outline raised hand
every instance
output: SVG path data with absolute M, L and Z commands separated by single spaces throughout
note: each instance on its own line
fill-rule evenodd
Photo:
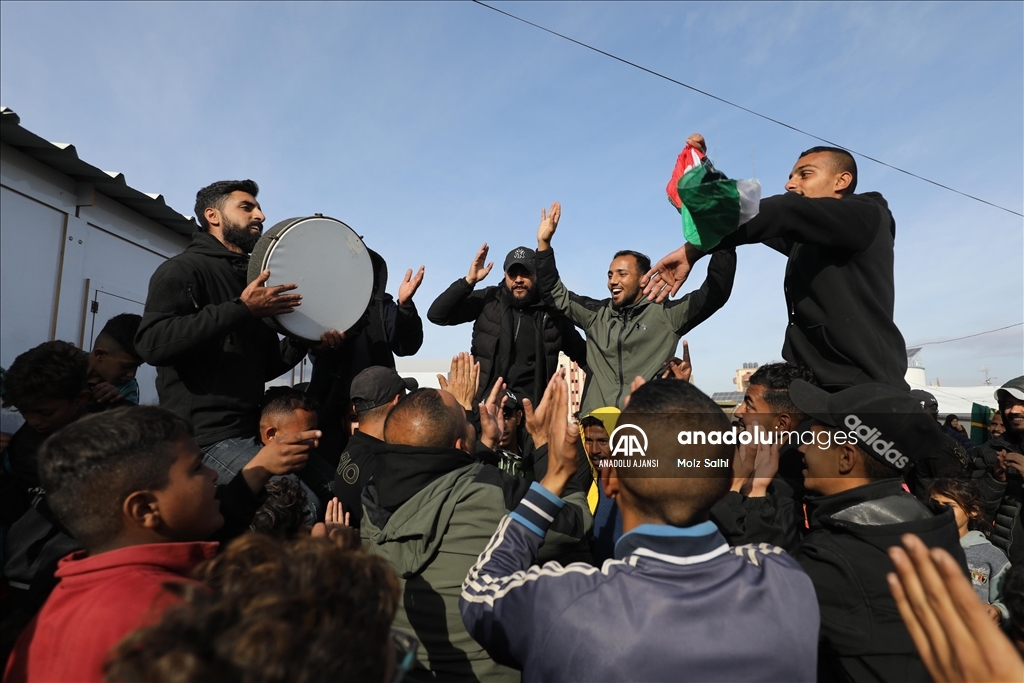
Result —
M 120 401 L 124 398 L 119 389 L 115 386 L 107 382 L 100 382 L 90 387 L 91 396 L 93 401 L 97 403 L 115 403 Z
M 690 145 L 698 149 L 706 155 L 707 149 L 705 140 L 701 134 L 695 133 L 688 137 L 686 141 L 686 145 Z
M 538 247 L 538 251 L 542 251 L 550 249 L 550 242 L 557 228 L 560 217 L 560 202 L 554 202 L 548 212 L 542 207 L 541 214 L 541 219 L 537 235 Z
M 672 357 L 662 364 L 666 369 L 661 376 L 664 380 L 670 378 L 689 382 L 692 374 L 692 369 L 687 341 L 683 339 L 683 358 Z
M 928 549 L 920 539 L 907 533 L 901 540 L 904 547 L 894 546 L 888 550 L 896 572 L 887 575 L 890 590 L 920 656 L 933 680 L 940 683 L 962 681 L 974 683 L 1016 681 L 1024 681 L 1024 662 L 1012 643 L 992 620 L 959 565 L 948 552 L 939 548 Z
M 535 408 L 530 398 L 523 398 L 522 402 L 527 433 L 531 436 L 535 448 L 540 448 L 548 443 L 547 424 L 552 404 L 549 391 L 545 391 L 539 404 Z
M 328 534 L 334 529 L 340 527 L 350 527 L 350 513 L 344 511 L 343 504 L 335 497 L 327 502 L 325 517 L 325 527 Z
M 568 386 L 564 378 L 564 371 L 560 370 L 553 375 L 545 392 L 544 400 L 550 400 L 551 407 L 547 412 L 546 428 L 548 435 L 548 469 L 540 484 L 553 494 L 560 496 L 578 468 L 578 461 L 575 443 L 579 438 L 579 428 L 569 421 L 568 394 Z
M 752 475 L 748 497 L 757 498 L 766 496 L 768 487 L 778 471 L 779 463 L 779 449 L 778 444 L 758 444 L 755 452 Z
M 503 378 L 499 377 L 494 384 L 485 402 L 479 405 L 481 432 L 480 440 L 483 445 L 493 450 L 500 445 L 501 436 L 504 431 L 505 423 L 503 409 L 508 398 Z
M 682 247 L 670 253 L 653 266 L 649 272 L 641 279 L 641 284 L 645 285 L 644 294 L 653 302 L 660 303 L 670 296 L 674 296 L 688 277 L 693 265 L 705 254 L 686 242 Z
M 466 276 L 466 280 L 470 285 L 474 285 L 484 279 L 489 273 L 494 265 L 493 261 L 485 265 L 489 247 L 485 242 L 476 255 L 470 266 L 468 275 Z
M 253 492 L 257 493 L 262 490 L 271 477 L 289 474 L 303 469 L 307 463 L 310 451 L 317 446 L 322 433 L 318 430 L 312 430 L 277 436 L 261 449 L 242 471 L 243 476 Z
M 449 375 L 446 379 L 443 375 L 436 375 L 441 389 L 454 395 L 461 406 L 466 410 L 471 411 L 475 397 L 479 389 L 480 363 L 474 361 L 473 356 L 466 352 L 461 352 L 452 359 Z
M 733 476 L 731 491 L 738 492 L 744 495 L 748 495 L 751 488 L 751 480 L 755 469 L 756 447 L 752 445 L 741 444 L 736 447 L 732 466 Z
M 240 300 L 248 307 L 254 317 L 267 317 L 289 313 L 301 304 L 302 295 L 297 293 L 289 294 L 284 293 L 297 289 L 297 284 L 288 284 L 266 287 L 265 284 L 270 276 L 270 270 L 265 270 L 243 290 Z
M 412 299 L 419 287 L 422 283 L 425 272 L 425 267 L 421 265 L 414 278 L 412 269 L 407 270 L 404 279 L 399 287 L 398 302 L 399 306 L 408 306 L 412 301 Z

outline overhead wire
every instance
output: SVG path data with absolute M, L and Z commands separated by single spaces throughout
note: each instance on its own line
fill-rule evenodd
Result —
M 1013 324 L 998 328 L 963 336 L 950 339 L 926 342 L 910 345 L 913 348 L 921 347 L 927 345 L 943 344 L 981 336 L 1024 325 L 1024 322 L 1019 322 Z
M 756 111 L 626 59 L 493 6 L 479 0 L 470 0 L 476 4 L 597 53 L 730 106 L 783 127 L 807 136 L 831 146 L 841 148 L 851 153 L 880 165 L 973 200 L 1017 216 L 1024 217 L 1024 213 L 1013 210 L 943 184 L 827 139 L 795 126 Z

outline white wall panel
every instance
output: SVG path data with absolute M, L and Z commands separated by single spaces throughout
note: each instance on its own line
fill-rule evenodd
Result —
M 18 354 L 51 339 L 55 318 L 61 258 L 67 214 L 29 198 L 4 186 L 0 190 L 0 365 L 7 368 Z
M 96 191 L 92 205 L 78 207 L 78 216 L 110 233 L 135 243 L 144 248 L 166 257 L 170 257 L 179 254 L 187 247 L 191 240 L 190 236 L 179 235 L 102 194 Z
M 76 198 L 75 190 L 76 184 L 73 179 L 41 163 L 4 143 L 0 143 L 0 173 L 3 185 L 18 192 L 70 215 L 75 214 Z

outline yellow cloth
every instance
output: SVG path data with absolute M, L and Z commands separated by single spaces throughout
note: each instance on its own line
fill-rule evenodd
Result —
M 599 477 L 591 459 L 590 455 L 586 450 L 585 437 L 583 428 L 581 424 L 580 429 L 580 436 L 593 476 L 593 483 L 588 492 L 587 499 L 590 510 L 592 514 L 596 512 L 599 500 Z M 601 421 L 610 437 L 614 430 L 621 411 L 615 407 L 601 407 L 594 410 L 585 417 L 595 417 Z

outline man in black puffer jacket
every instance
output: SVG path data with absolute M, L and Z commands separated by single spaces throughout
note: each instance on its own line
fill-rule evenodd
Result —
M 518 396 L 529 398 L 536 406 L 547 383 L 557 368 L 558 354 L 562 351 L 581 366 L 586 366 L 586 343 L 569 320 L 559 312 L 543 303 L 536 288 L 536 255 L 533 249 L 518 247 L 509 252 L 504 263 L 504 281 L 497 286 L 474 291 L 475 284 L 487 276 L 494 263 L 485 264 L 489 248 L 485 243 L 477 254 L 466 277 L 457 280 L 433 302 L 426 317 L 433 323 L 439 325 L 456 325 L 474 321 L 471 352 L 480 365 L 480 384 L 477 400 L 482 402 L 498 377 L 503 377 L 508 389 Z
M 991 541 L 1006 554 L 1012 564 L 1024 564 L 1024 524 L 1021 513 L 1024 502 L 1024 375 L 1009 381 L 996 391 L 995 395 L 1006 430 L 1002 435 L 987 442 L 975 451 L 979 468 L 975 476 L 983 488 L 987 511 L 995 518 Z

